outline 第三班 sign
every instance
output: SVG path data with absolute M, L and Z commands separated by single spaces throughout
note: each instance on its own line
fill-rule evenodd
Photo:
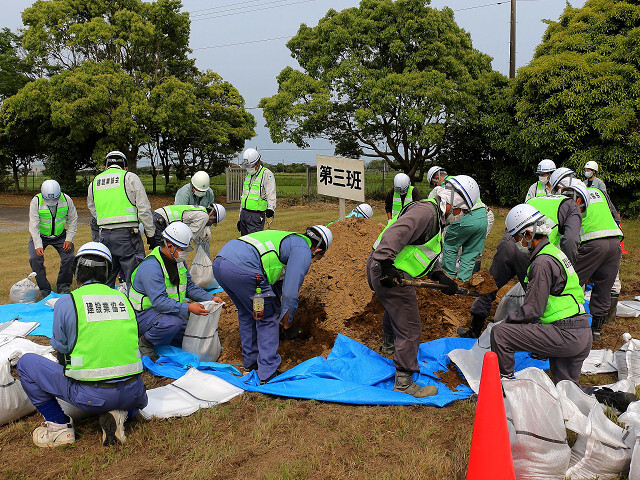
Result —
M 318 194 L 361 202 L 365 201 L 364 188 L 364 178 L 365 164 L 364 160 L 351 159 L 345 158 L 321 155 L 316 155 L 317 169 L 317 186 Z

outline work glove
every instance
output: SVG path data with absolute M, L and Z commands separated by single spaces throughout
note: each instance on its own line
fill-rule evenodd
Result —
M 445 272 L 440 270 L 441 271 L 434 272 L 431 278 L 432 278 L 442 285 L 446 285 L 448 288 L 441 291 L 447 295 L 455 295 L 458 290 L 458 286 L 456 282 L 448 276 Z
M 238 221 L 236 226 L 239 233 L 240 231 L 241 233 L 241 223 L 242 222 Z
M 380 262 L 381 269 L 380 282 L 384 287 L 391 288 L 401 285 L 403 277 L 401 271 L 396 268 L 393 264 L 393 260 L 384 260 Z
M 281 323 L 279 327 L 280 333 L 280 340 L 293 340 L 299 338 L 303 332 L 302 328 L 298 326 L 294 325 L 290 326 L 288 329 L 284 329 Z
M 274 210 L 270 209 L 267 209 L 265 213 L 267 218 L 271 218 L 274 217 Z
M 152 250 L 156 247 L 158 246 L 156 240 L 155 241 L 155 236 L 150 236 L 152 237 L 147 236 L 146 238 L 149 249 Z
M 201 233 L 199 239 L 200 242 L 203 243 L 209 242 L 211 236 L 211 232 L 210 228 L 206 227 L 205 227 Z

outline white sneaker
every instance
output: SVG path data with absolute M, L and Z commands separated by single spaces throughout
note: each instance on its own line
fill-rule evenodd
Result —
M 51 422 L 44 422 L 41 426 L 37 427 L 33 432 L 32 436 L 34 444 L 39 447 L 54 447 L 66 444 L 71 444 L 75 442 L 75 432 L 72 424 L 59 424 Z
M 99 416 L 99 423 L 102 429 L 103 435 L 102 439 L 103 443 L 103 446 L 116 445 L 125 443 L 126 438 L 124 428 L 124 423 L 127 418 L 127 412 L 123 410 L 112 410 Z

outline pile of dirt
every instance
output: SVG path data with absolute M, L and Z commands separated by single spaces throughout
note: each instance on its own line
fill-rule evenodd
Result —
M 286 370 L 312 357 L 328 355 L 339 332 L 377 351 L 381 343 L 381 322 L 384 309 L 368 285 L 366 273 L 366 262 L 373 244 L 384 226 L 365 219 L 351 218 L 331 225 L 333 240 L 332 246 L 322 258 L 313 262 L 300 291 L 298 308 L 293 322 L 304 330 L 303 338 L 280 342 L 279 352 L 282 357 L 281 369 Z M 456 327 L 469 325 L 470 319 L 469 311 L 474 298 L 460 295 L 448 296 L 437 290 L 416 287 L 416 293 L 422 324 L 421 342 L 433 340 L 447 336 L 455 336 Z M 220 338 L 224 347 L 219 362 L 242 364 L 237 319 L 237 312 L 231 301 L 223 296 L 228 303 L 223 310 L 219 326 Z M 488 272 L 482 270 L 463 285 L 470 290 L 485 293 L 496 290 L 496 286 Z

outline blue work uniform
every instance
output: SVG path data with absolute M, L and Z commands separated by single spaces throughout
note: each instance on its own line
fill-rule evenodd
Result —
M 237 308 L 244 367 L 248 367 L 257 363 L 259 380 L 268 379 L 277 369 L 281 362 L 281 358 L 277 351 L 279 343 L 279 322 L 288 311 L 292 321 L 298 307 L 298 293 L 311 264 L 311 251 L 306 240 L 298 235 L 290 235 L 281 241 L 279 251 L 279 259 L 286 267 L 284 279 L 271 285 L 267 282 L 258 251 L 250 244 L 240 240 L 232 240 L 225 244 L 213 262 L 214 275 L 224 290 L 230 297 Z M 265 296 L 264 320 L 254 321 L 252 299 L 258 285 Z

